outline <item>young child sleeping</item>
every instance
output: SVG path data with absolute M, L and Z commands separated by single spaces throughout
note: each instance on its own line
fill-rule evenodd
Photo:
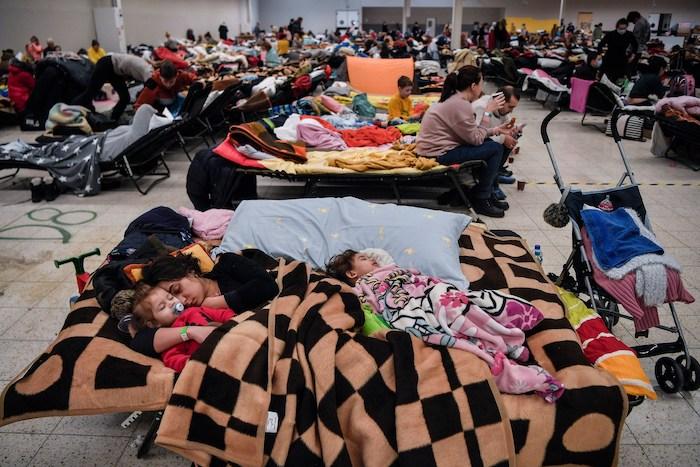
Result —
M 183 327 L 180 335 L 183 342 L 172 347 L 165 351 L 161 355 L 164 364 L 177 372 L 181 372 L 192 354 L 199 348 L 200 344 L 189 338 L 187 331 L 189 326 L 204 326 L 224 323 L 235 315 L 234 311 L 228 308 L 211 308 L 202 306 L 185 308 L 181 302 L 167 291 L 159 287 L 152 287 L 141 283 L 136 285 L 133 301 L 133 314 L 137 328 L 149 327 L 153 328 L 162 327 Z
M 529 352 L 525 345 L 524 331 L 530 330 L 543 319 L 542 313 L 527 301 L 495 291 L 463 291 L 450 284 L 416 270 L 398 267 L 384 250 L 367 250 L 363 253 L 347 250 L 331 259 L 326 268 L 330 275 L 353 286 L 361 302 L 368 304 L 393 328 L 405 331 L 429 343 L 462 349 L 477 355 L 489 365 L 498 387 L 502 392 L 516 394 L 534 391 L 549 402 L 553 402 L 563 394 L 564 386 L 538 365 L 523 365 L 529 358 Z

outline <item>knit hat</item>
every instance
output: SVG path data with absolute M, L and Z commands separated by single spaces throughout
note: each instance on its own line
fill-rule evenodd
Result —
M 118 320 L 118 329 L 123 332 L 128 332 L 128 324 L 133 318 L 132 310 L 133 310 L 135 291 L 132 289 L 127 289 L 119 291 L 115 294 L 111 302 L 110 314 L 114 318 Z

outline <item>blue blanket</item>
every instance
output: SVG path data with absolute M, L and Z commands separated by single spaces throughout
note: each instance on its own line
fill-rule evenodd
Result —
M 639 219 L 634 219 L 626 209 L 618 209 L 608 212 L 595 208 L 586 207 L 580 212 L 592 244 L 592 248 L 601 269 L 606 270 L 622 266 L 634 257 L 645 254 L 663 254 L 664 250 L 660 245 L 640 232 Z

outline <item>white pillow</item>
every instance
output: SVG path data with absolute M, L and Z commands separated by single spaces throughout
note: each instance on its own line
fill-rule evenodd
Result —
M 282 256 L 307 261 L 315 268 L 324 269 L 331 257 L 347 249 L 359 251 L 369 248 L 379 248 L 385 250 L 395 259 L 397 265 L 417 269 L 424 273 L 440 278 L 466 290 L 468 283 L 460 268 L 458 240 L 471 219 L 466 215 L 393 204 L 376 204 L 349 197 L 345 198 L 319 198 L 288 200 L 260 200 L 242 201 L 227 229 L 220 249 L 225 252 L 233 252 L 251 248 L 259 249 L 272 256 Z

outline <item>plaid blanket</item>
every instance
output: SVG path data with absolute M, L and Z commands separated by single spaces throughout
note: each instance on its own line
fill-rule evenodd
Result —
M 220 328 L 206 342 L 202 351 L 196 352 L 179 377 L 163 417 L 156 442 L 204 466 L 218 463 L 215 458 L 242 465 L 389 465 L 398 462 L 425 465 L 453 465 L 457 459 L 476 465 L 504 465 L 514 462 L 510 426 L 499 403 L 499 396 L 486 365 L 471 353 L 427 345 L 401 331 L 387 331 L 380 340 L 353 333 L 364 321 L 359 301 L 350 288 L 334 280 L 313 274 L 305 263 L 280 261 L 278 272 L 281 295 L 266 309 L 244 313 Z
M 302 163 L 306 161 L 306 149 L 304 145 L 284 141 L 277 139 L 275 135 L 268 131 L 265 120 L 230 126 L 228 137 L 238 145 L 250 144 L 257 149 L 282 159 L 289 160 Z
M 396 392 L 387 412 L 359 407 L 364 430 L 371 413 L 380 418 L 396 417 L 395 427 L 407 427 L 420 420 L 421 409 L 455 415 L 444 407 L 459 410 L 460 421 L 444 422 L 453 430 L 473 417 L 474 431 L 465 431 L 467 453 L 458 458 L 460 463 L 495 464 L 498 458 L 510 463 L 510 445 L 514 447 L 516 465 L 615 465 L 628 401 L 615 377 L 588 364 L 553 284 L 547 280 L 524 240 L 507 233 L 494 234 L 471 227 L 459 238 L 461 267 L 473 290 L 496 289 L 528 300 L 542 312 L 545 318 L 526 334 L 526 342 L 534 360 L 565 385 L 565 394 L 553 405 L 534 395 L 494 394 L 491 380 L 486 378 L 487 365 L 463 351 L 434 348 L 393 331 L 383 340 L 361 338 L 345 331 L 350 320 L 358 320 L 352 305 L 343 305 L 345 311 L 338 310 L 337 301 L 345 302 L 352 298 L 339 285 L 309 274 L 305 268 L 283 263 L 278 277 L 286 294 L 264 312 L 246 313 L 223 327 L 200 350 L 201 360 L 211 361 L 210 355 L 218 355 L 219 343 L 248 330 L 259 339 L 259 325 L 276 332 L 268 341 L 278 345 L 290 343 L 281 353 L 291 363 L 293 355 L 314 362 L 323 357 L 335 365 L 341 355 L 358 363 L 348 375 L 335 375 L 335 391 L 314 404 L 318 393 L 309 394 L 305 383 L 302 398 L 277 396 L 283 389 L 263 383 L 270 391 L 270 411 L 276 411 L 280 421 L 286 418 L 280 403 L 289 402 L 283 409 L 297 414 L 297 428 L 279 423 L 277 434 L 266 434 L 264 442 L 284 447 L 283 438 L 295 449 L 292 453 L 269 452 L 272 460 L 306 455 L 306 445 L 288 433 L 295 430 L 306 440 L 314 433 L 308 426 L 318 427 L 320 439 L 346 446 L 347 452 L 364 448 L 338 441 L 338 425 L 317 415 L 328 413 L 317 408 L 346 399 L 346 404 L 361 396 L 370 407 L 384 406 L 386 399 L 370 397 L 374 393 L 386 396 L 388 382 L 409 378 L 413 383 L 410 393 Z M 0 426 L 28 418 L 164 409 L 173 390 L 174 373 L 159 362 L 130 350 L 115 321 L 100 309 L 90 284 L 72 308 L 58 337 L 34 362 L 4 389 L 0 402 Z M 451 445 L 444 452 L 453 454 L 457 434 L 435 443 L 433 449 L 411 449 L 414 436 L 419 444 L 431 436 L 443 433 L 426 419 L 428 436 L 405 429 L 385 436 L 378 421 L 362 438 L 362 443 L 396 438 L 395 451 L 403 463 L 430 464 L 423 456 L 440 456 L 442 444 Z M 221 383 L 211 394 L 201 391 L 205 400 L 194 399 L 197 411 L 212 403 L 211 413 L 241 387 Z M 308 348 L 311 333 L 337 340 L 339 350 L 327 356 L 315 352 L 305 355 L 297 350 Z M 464 382 L 481 378 L 468 397 L 459 390 L 442 397 L 425 384 L 438 378 L 457 388 Z M 220 437 L 186 442 L 215 463 L 214 455 L 200 449 L 211 444 L 220 445 L 222 457 L 228 444 L 221 441 L 221 423 L 206 432 Z M 303 300 L 308 310 L 299 309 L 294 322 L 279 311 Z M 375 372 L 363 363 L 384 362 L 379 368 L 380 376 L 362 386 L 357 381 Z M 230 434 L 248 431 L 248 439 L 261 440 L 247 425 L 238 424 L 237 418 L 226 418 L 236 428 Z M 205 365 L 194 356 L 191 368 L 210 369 L 207 378 L 214 382 L 217 366 Z M 507 417 L 511 431 L 506 444 L 500 443 L 501 417 Z M 353 424 L 339 428 L 351 440 L 363 434 Z M 491 435 L 483 432 L 488 425 L 496 433 L 493 438 L 503 453 L 492 457 Z M 238 446 L 252 456 L 260 452 L 256 444 Z M 262 382 L 262 375 L 244 374 L 243 380 Z M 319 333 L 313 326 L 331 326 L 335 332 Z M 496 403 L 487 402 L 485 412 L 476 404 L 495 396 Z M 177 393 L 193 393 L 195 388 L 183 388 L 178 380 Z M 283 329 L 291 329 L 297 336 L 279 336 Z M 369 457 L 364 464 L 381 463 L 382 458 Z M 274 325 L 258 321 L 275 315 Z M 334 368 L 319 366 L 320 371 L 336 373 Z M 244 354 L 240 360 L 248 364 L 252 358 Z M 425 400 L 415 404 L 415 393 Z M 413 405 L 396 408 L 413 399 Z M 275 369 L 278 361 L 271 361 L 269 367 Z M 195 416 L 195 408 L 183 411 Z M 338 453 L 332 450 L 328 451 L 329 459 Z M 175 440 L 177 433 L 166 426 Z M 236 380 L 226 375 L 222 382 Z M 185 406 L 194 400 L 184 398 Z M 358 396 L 354 387 L 362 387 Z M 251 346 L 260 349 L 253 339 Z M 389 348 L 390 356 L 382 356 Z

